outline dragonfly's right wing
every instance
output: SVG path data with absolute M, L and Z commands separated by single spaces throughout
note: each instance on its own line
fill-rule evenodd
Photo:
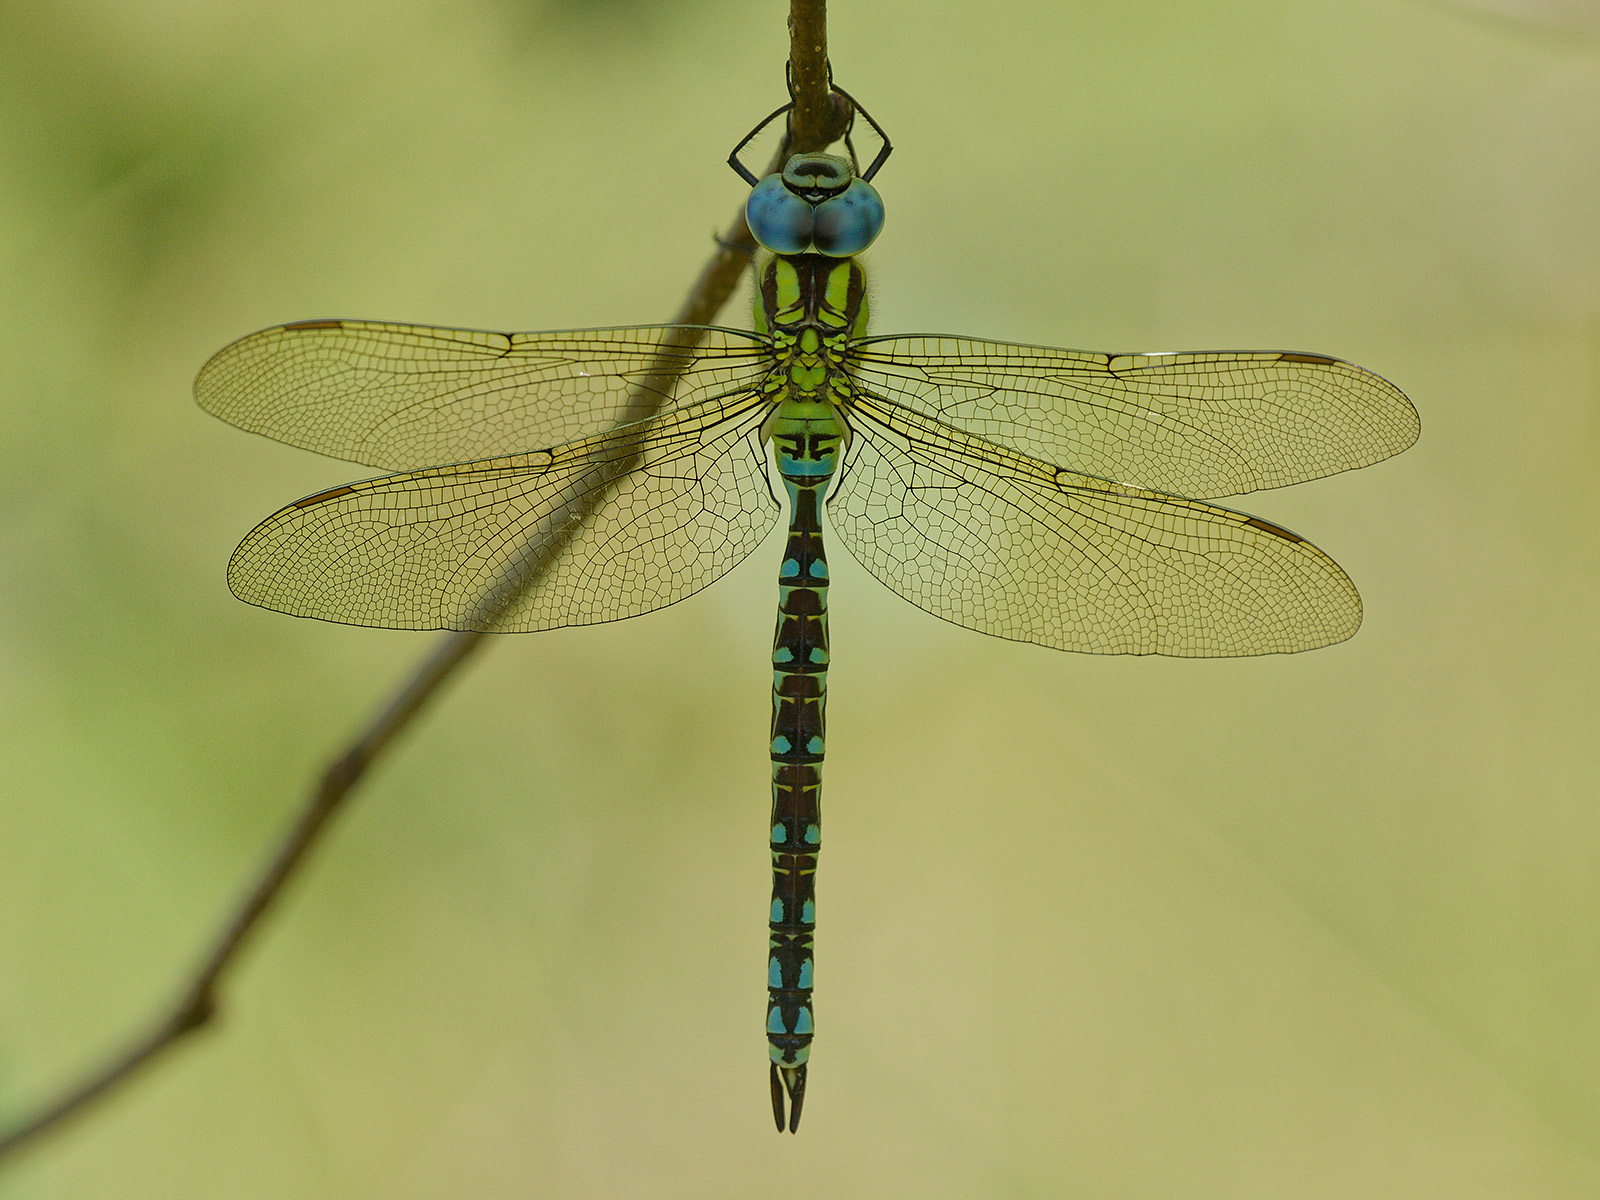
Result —
M 652 326 L 512 334 L 352 320 L 315 320 L 277 326 L 247 336 L 222 349 L 205 364 L 195 382 L 196 400 L 207 411 L 241 428 L 303 448 L 386 470 L 406 470 L 520 454 L 597 435 L 614 426 L 649 417 L 664 407 L 740 393 L 757 385 L 771 364 L 767 343 L 756 334 L 704 326 Z
M 840 405 L 853 435 L 828 511 L 833 530 L 856 558 L 894 592 L 937 617 L 996 636 L 1074 651 L 1208 657 L 1293 652 L 1342 641 L 1357 631 L 1362 607 L 1352 582 L 1326 554 L 1289 531 L 1247 514 L 1064 470 L 863 392 Z
M 1396 387 L 1367 370 L 1327 356 L 1280 352 L 1212 352 L 1117 355 L 947 337 L 867 337 L 851 344 L 849 369 L 862 385 L 887 399 L 993 443 L 1084 475 L 1191 498 L 1230 496 L 1312 480 L 1379 461 L 1409 447 L 1419 434 L 1416 410 Z
M 657 418 L 549 449 L 377 478 L 338 487 L 296 502 L 264 521 L 239 545 L 228 568 L 229 585 L 240 599 L 278 611 L 337 622 L 389 628 L 524 631 L 594 623 L 635 616 L 681 600 L 716 580 L 749 554 L 769 531 L 780 511 L 767 482 L 765 458 L 757 433 L 769 405 L 757 391 L 672 408 Z

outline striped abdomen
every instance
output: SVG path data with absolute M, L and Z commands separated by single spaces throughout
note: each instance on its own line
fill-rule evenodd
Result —
M 827 567 L 818 520 L 820 503 L 836 459 L 837 433 L 774 434 L 791 508 L 791 526 L 780 573 L 779 612 L 772 657 L 774 669 L 772 743 L 773 805 L 771 823 L 773 882 L 770 915 L 768 1037 L 773 1069 L 775 1115 L 782 1126 L 780 1079 L 791 1097 L 790 1128 L 797 1126 L 803 1095 L 805 1065 L 813 1032 L 812 997 L 815 868 L 820 844 L 820 779 L 824 748 L 827 651 Z M 784 443 L 792 440 L 803 454 L 817 453 L 816 458 L 791 459 Z M 810 464 L 823 469 L 817 474 L 790 474 L 788 467 Z

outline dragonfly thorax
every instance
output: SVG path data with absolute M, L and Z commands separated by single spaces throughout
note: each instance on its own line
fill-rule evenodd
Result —
M 776 446 L 781 473 L 830 477 L 834 467 L 833 453 L 848 443 L 849 431 L 835 406 L 848 401 L 854 387 L 846 366 L 850 341 L 865 332 L 867 313 L 864 270 L 852 259 L 832 259 L 819 255 L 775 256 L 765 263 L 758 278 L 757 324 L 770 338 L 773 364 L 765 389 L 775 406 L 761 433 Z M 786 435 L 824 435 L 828 445 L 787 445 Z M 799 468 L 797 460 L 811 460 L 811 467 Z
M 866 329 L 868 310 L 864 268 L 852 259 L 836 259 L 820 255 L 775 256 L 767 260 L 759 271 L 754 316 L 759 329 L 776 337 L 783 332 L 796 336 L 802 327 L 816 328 L 824 338 L 862 336 Z
M 852 259 L 838 260 L 819 255 L 773 256 L 760 270 L 756 301 L 756 324 L 771 340 L 774 369 L 767 388 L 787 399 L 829 403 L 847 393 L 851 385 L 845 366 L 849 342 L 866 331 L 867 311 L 864 270 Z

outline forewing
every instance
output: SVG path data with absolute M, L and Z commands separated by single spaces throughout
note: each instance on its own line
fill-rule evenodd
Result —
M 732 330 L 695 326 L 658 326 L 513 334 L 358 321 L 306 321 L 262 330 L 224 347 L 204 365 L 194 384 L 199 406 L 236 426 L 303 448 L 384 469 L 405 470 L 522 454 L 601 434 L 616 425 L 647 418 L 671 401 L 679 407 L 753 388 L 770 361 L 762 338 Z
M 944 337 L 902 336 L 862 339 L 850 349 L 850 371 L 863 386 L 903 406 L 1030 457 L 1088 476 L 1191 498 L 1231 496 L 1300 482 L 1371 464 L 1413 444 L 1420 428 L 1415 409 L 1395 386 L 1360 367 L 1324 356 L 1274 352 L 1232 352 L 1114 355 Z
M 595 623 L 643 614 L 682 599 L 708 585 L 744 558 L 769 531 L 779 510 L 765 479 L 765 462 L 757 433 L 766 406 L 754 393 L 732 403 L 707 403 L 671 411 L 654 421 L 541 451 L 367 480 L 308 497 L 270 517 L 247 536 L 229 563 L 229 585 L 242 600 L 295 615 L 386 628 L 524 631 Z
M 1059 469 L 915 413 L 862 395 L 848 402 L 845 411 L 853 436 L 839 485 L 829 501 L 830 524 L 851 552 L 895 593 L 936 616 L 984 633 L 1074 651 L 1208 657 L 1298 651 L 1345 640 L 1361 623 L 1360 597 L 1342 570 L 1315 546 L 1268 522 L 1226 509 Z

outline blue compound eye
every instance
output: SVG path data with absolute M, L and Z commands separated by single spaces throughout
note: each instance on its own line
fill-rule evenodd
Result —
M 810 249 L 813 238 L 814 211 L 812 205 L 788 189 L 781 174 L 772 174 L 759 181 L 747 199 L 745 210 L 747 223 L 755 240 L 764 248 L 779 255 L 798 255 Z
M 855 177 L 844 192 L 817 205 L 814 212 L 812 237 L 817 251 L 831 257 L 849 257 L 864 251 L 881 232 L 885 219 L 884 206 L 875 188 L 864 180 Z
M 746 219 L 754 238 L 763 248 L 783 256 L 816 253 L 835 258 L 848 258 L 866 249 L 880 233 L 885 219 L 884 206 L 876 190 L 867 181 L 855 176 L 851 161 L 826 154 L 803 154 L 790 157 L 781 175 L 769 175 L 756 184 L 746 202 Z

